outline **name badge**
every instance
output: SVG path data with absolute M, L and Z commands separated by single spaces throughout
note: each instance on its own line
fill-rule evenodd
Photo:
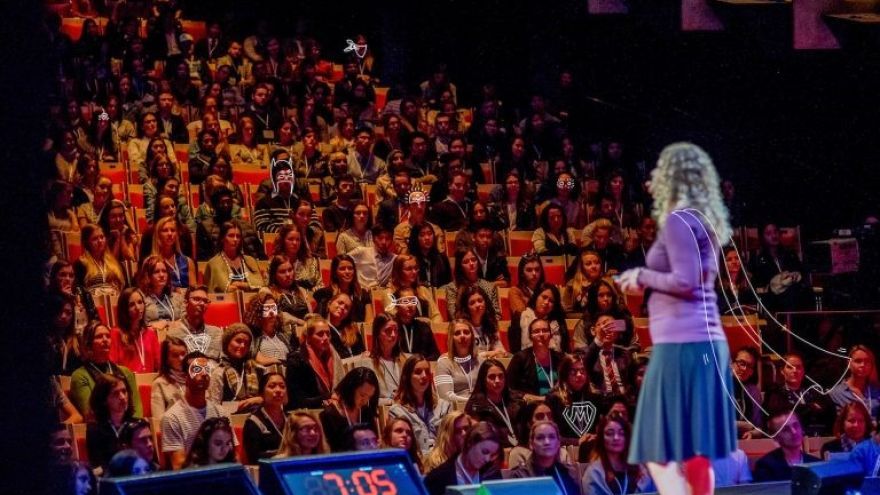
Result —
M 272 141 L 275 139 L 275 134 L 273 130 L 267 129 L 262 132 L 262 134 L 263 138 L 267 140 Z

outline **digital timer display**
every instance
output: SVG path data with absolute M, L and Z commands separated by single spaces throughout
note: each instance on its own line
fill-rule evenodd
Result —
M 288 473 L 283 476 L 286 484 L 292 493 L 304 495 L 407 495 L 420 492 L 414 482 L 404 463 L 375 467 L 370 466 L 336 469 L 316 470 L 305 472 L 296 472 Z

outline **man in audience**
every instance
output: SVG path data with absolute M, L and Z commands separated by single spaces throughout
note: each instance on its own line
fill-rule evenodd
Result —
M 135 419 L 124 424 L 119 436 L 121 449 L 130 449 L 135 451 L 142 460 L 153 466 L 153 470 L 157 470 L 155 450 L 150 424 L 146 419 Z
M 162 136 L 170 140 L 174 143 L 187 143 L 188 139 L 186 124 L 181 116 L 173 113 L 173 110 L 175 102 L 173 94 L 169 91 L 163 91 L 159 94 L 158 101 L 158 114 L 159 128 Z M 170 154 L 174 150 L 168 150 Z
M 274 130 L 280 127 L 282 119 L 281 113 L 276 109 L 271 106 L 269 101 L 271 89 L 268 83 L 258 83 L 255 87 L 252 95 L 251 102 L 244 111 L 243 116 L 247 116 L 252 118 L 255 124 L 256 139 L 260 143 L 267 143 L 276 141 Z
M 407 198 L 411 189 L 412 181 L 409 174 L 405 169 L 396 173 L 392 179 L 392 185 L 397 197 L 385 200 L 379 203 L 376 215 L 376 222 L 384 225 L 391 229 L 408 218 L 408 211 Z
M 211 362 L 204 354 L 198 352 L 191 352 L 184 358 L 183 367 L 186 373 L 186 388 L 183 398 L 179 400 L 166 411 L 161 420 L 162 444 L 162 452 L 170 456 L 171 469 L 180 470 L 185 463 L 187 454 L 201 425 L 206 419 L 226 416 L 219 404 L 209 401 L 206 394 L 210 383 Z
M 354 205 L 352 200 L 356 186 L 355 180 L 351 175 L 345 174 L 337 179 L 336 184 L 335 198 L 329 206 L 324 210 L 322 219 L 325 232 L 332 232 L 343 231 L 351 227 L 353 218 L 353 209 Z
M 348 253 L 355 261 L 358 280 L 361 286 L 368 289 L 374 287 L 385 287 L 389 280 L 396 255 L 393 251 L 394 245 L 391 228 L 378 222 L 372 229 L 373 246 L 367 247 L 357 247 Z
M 755 482 L 762 482 L 790 480 L 792 475 L 792 466 L 821 460 L 803 451 L 803 431 L 797 414 L 793 411 L 784 411 L 773 414 L 768 423 L 770 433 L 778 432 L 775 438 L 780 447 L 761 457 L 755 464 L 754 477 Z
M 375 450 L 379 448 L 378 436 L 371 425 L 364 423 L 357 423 L 349 427 L 346 433 L 346 443 L 348 451 L 362 451 Z
M 384 173 L 386 165 L 383 159 L 378 157 L 373 153 L 374 139 L 374 135 L 372 129 L 364 126 L 359 128 L 355 133 L 354 146 L 348 153 L 348 169 L 350 174 L 359 182 L 366 182 L 370 184 L 375 184 L 378 176 Z
M 216 63 L 218 67 L 228 66 L 231 70 L 230 79 L 231 84 L 244 88 L 253 85 L 254 81 L 252 61 L 243 56 L 241 41 L 236 40 L 232 40 L 228 46 L 226 55 L 219 58 Z
M 428 184 L 433 184 L 438 178 L 436 174 L 435 165 L 432 161 L 429 151 L 428 138 L 424 133 L 419 132 L 415 132 L 411 135 L 409 155 L 406 160 L 406 164 L 411 177 L 419 179 L 421 183 Z
M 449 152 L 450 150 L 450 144 L 453 137 L 452 121 L 451 114 L 441 113 L 436 116 L 435 120 L 433 145 L 436 155 L 440 156 Z
M 74 441 L 69 429 L 64 424 L 58 423 L 50 435 L 50 451 L 53 462 L 60 463 L 66 463 L 73 459 L 73 445 Z
M 496 249 L 492 249 L 494 229 L 487 219 L 483 221 L 478 222 L 474 228 L 474 247 L 479 261 L 482 268 L 481 278 L 493 283 L 499 288 L 508 287 L 511 278 L 507 264 L 506 257 L 499 255 Z
M 168 335 L 182 339 L 186 343 L 188 352 L 199 352 L 215 362 L 219 362 L 222 355 L 221 350 L 222 333 L 221 328 L 205 324 L 205 314 L 210 303 L 208 296 L 208 288 L 204 285 L 196 285 L 188 288 L 185 295 L 186 310 L 183 318 L 172 322 L 169 326 Z
M 270 195 L 262 197 L 257 203 L 254 209 L 254 225 L 259 232 L 276 232 L 285 224 L 291 222 L 291 213 L 295 211 L 300 199 L 294 190 L 294 179 L 293 170 L 289 155 L 287 159 L 273 158 L 270 171 L 273 185 L 273 190 Z
M 431 220 L 438 225 L 445 231 L 455 231 L 460 230 L 466 226 L 471 205 L 466 195 L 469 188 L 469 177 L 461 170 L 457 170 L 449 173 L 449 193 L 442 201 L 432 206 L 431 213 Z

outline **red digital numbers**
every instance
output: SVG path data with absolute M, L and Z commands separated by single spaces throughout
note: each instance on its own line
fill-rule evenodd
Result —
M 398 495 L 398 490 L 395 482 L 389 478 L 385 469 L 375 469 L 371 471 L 356 471 L 351 474 L 350 481 L 358 495 Z M 325 489 L 336 489 L 339 495 L 350 495 L 350 491 L 347 488 L 346 480 L 339 474 L 330 472 L 323 474 L 323 479 L 325 483 Z
M 334 483 L 338 489 L 338 493 L 341 495 L 349 495 L 349 491 L 346 487 L 345 482 L 341 476 L 335 473 L 326 473 L 322 476 L 325 482 L 330 482 Z
M 396 483 L 390 479 L 384 469 L 376 469 L 371 472 L 371 477 L 374 484 L 381 489 L 383 488 L 387 491 L 381 491 L 379 495 L 397 495 L 398 492 Z

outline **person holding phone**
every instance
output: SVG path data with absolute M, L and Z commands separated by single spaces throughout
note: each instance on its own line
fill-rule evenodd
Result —
M 598 318 L 591 329 L 594 337 L 587 347 L 584 359 L 592 391 L 606 398 L 617 396 L 630 396 L 632 387 L 626 380 L 633 362 L 631 354 L 626 348 L 618 345 L 619 338 L 626 330 L 626 322 L 609 315 L 603 315 Z
M 627 270 L 615 279 L 622 291 L 652 289 L 648 301 L 649 321 L 653 350 L 640 392 L 628 462 L 632 464 L 646 463 L 661 494 L 710 494 L 714 492 L 712 460 L 727 457 L 737 448 L 736 415 L 730 395 L 733 388 L 728 345 L 721 324 L 714 286 L 720 264 L 721 246 L 729 242 L 731 234 L 727 210 L 722 201 L 717 172 L 707 152 L 690 143 L 675 143 L 664 148 L 652 175 L 650 191 L 654 199 L 653 215 L 659 226 L 657 239 L 646 255 L 646 267 Z

